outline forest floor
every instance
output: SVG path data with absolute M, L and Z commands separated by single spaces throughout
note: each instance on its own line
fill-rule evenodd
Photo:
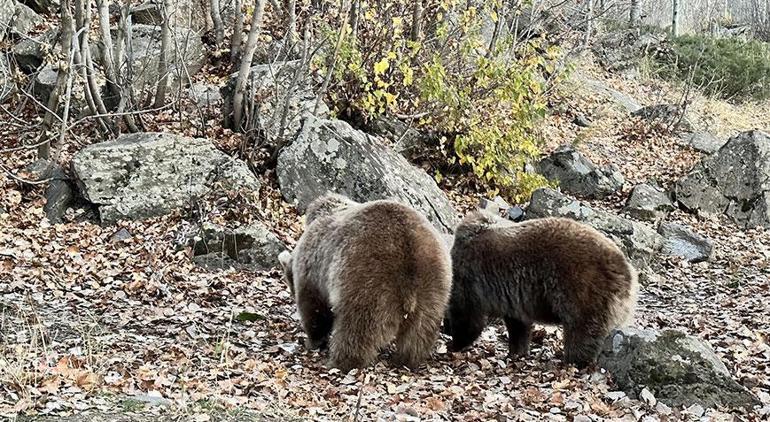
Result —
M 145 221 L 100 227 L 73 213 L 66 224 L 49 225 L 43 217 L 43 190 L 4 176 L 0 184 L 0 241 L 0 357 L 0 417 L 80 414 L 77 420 L 171 420 L 270 419 L 357 420 L 388 419 L 411 420 L 581 420 L 576 415 L 617 420 L 711 418 L 729 420 L 730 409 L 672 409 L 652 401 L 633 400 L 616 390 L 607 374 L 596 368 L 579 371 L 561 362 L 561 331 L 544 326 L 536 329 L 532 351 L 527 358 L 508 360 L 504 328 L 493 324 L 467 353 L 447 353 L 442 339 L 434 356 L 421 371 L 411 372 L 388 364 L 386 352 L 375 366 L 345 374 L 325 368 L 326 353 L 305 350 L 294 305 L 278 271 L 258 273 L 232 270 L 208 271 L 192 264 L 189 250 L 175 246 L 191 228 L 188 211 Z M 658 275 L 642 287 L 637 323 L 642 328 L 680 329 L 709 343 L 740 383 L 756 393 L 765 406 L 747 419 L 759 420 L 770 415 L 770 237 L 767 230 L 741 230 L 721 220 L 702 219 L 677 211 L 669 219 L 684 222 L 714 241 L 715 251 L 711 261 L 693 265 L 676 258 L 661 258 L 655 264 Z M 666 186 L 687 172 L 701 156 L 668 135 L 627 136 L 635 128 L 632 120 L 577 84 L 562 93 L 564 103 L 593 117 L 594 124 L 584 130 L 570 123 L 571 116 L 550 115 L 544 129 L 545 151 L 570 142 L 598 164 L 617 164 L 628 181 L 622 196 L 592 202 L 593 206 L 619 211 L 630 187 L 651 178 Z M 263 221 L 292 246 L 301 232 L 301 222 L 292 207 L 281 200 L 273 174 L 262 175 L 264 189 L 257 204 L 236 195 L 206 198 L 201 207 L 205 219 L 254 218 Z M 768 104 L 736 106 L 699 97 L 693 106 L 722 138 L 752 127 L 770 131 Z M 629 94 L 645 105 L 677 98 L 677 90 L 659 81 L 607 75 L 587 63 L 578 70 Z M 194 113 L 157 116 L 157 129 L 194 135 Z M 0 157 L 2 166 L 15 176 L 33 159 L 30 152 L 20 151 Z M 453 190 L 447 192 L 461 211 L 475 204 L 481 193 Z M 216 126 L 204 130 L 226 150 L 238 139 Z M 0 129 L 0 148 L 16 147 L 20 135 L 13 127 Z M 73 142 L 64 156 L 79 146 Z

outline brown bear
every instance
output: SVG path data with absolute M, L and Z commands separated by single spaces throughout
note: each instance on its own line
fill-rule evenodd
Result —
M 451 288 L 451 265 L 448 248 L 441 239 L 439 234 L 426 218 L 408 206 L 394 201 L 382 200 L 359 204 L 339 195 L 327 194 L 312 202 L 306 213 L 306 227 L 293 252 L 279 255 L 285 276 L 298 307 L 302 326 L 308 337 L 308 348 L 322 347 L 329 340 L 330 366 L 345 370 L 367 366 L 373 362 L 382 348 L 387 347 L 395 338 L 396 346 L 395 361 L 413 368 L 418 367 L 431 353 L 445 314 Z
M 443 331 L 453 338 L 448 347 L 451 351 L 462 350 L 473 343 L 484 329 L 488 318 L 503 318 L 509 335 L 509 354 L 514 357 L 528 353 L 532 323 L 560 324 L 564 330 L 564 359 L 581 368 L 596 360 L 602 342 L 612 329 L 629 322 L 633 315 L 638 288 L 637 273 L 617 246 L 598 231 L 586 225 L 564 218 L 547 218 L 515 223 L 474 210 L 457 227 L 451 253 L 453 265 L 453 287 Z

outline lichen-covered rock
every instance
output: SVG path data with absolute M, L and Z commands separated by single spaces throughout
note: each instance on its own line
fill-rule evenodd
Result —
M 622 92 L 616 90 L 608 86 L 606 82 L 593 79 L 585 76 L 579 75 L 578 77 L 578 82 L 582 84 L 584 88 L 595 93 L 597 95 L 613 102 L 622 108 L 622 110 L 628 113 L 632 113 L 637 111 L 642 108 L 641 104 L 631 96 Z
M 670 406 L 688 406 L 696 403 L 706 407 L 724 406 L 731 408 L 743 407 L 749 409 L 759 401 L 745 388 L 732 379 L 728 370 L 708 345 L 695 338 L 686 335 L 680 332 L 670 330 L 661 332 L 627 328 L 614 331 L 606 340 L 598 360 L 598 364 L 609 371 L 620 388 L 632 397 L 637 397 L 645 386 L 657 399 Z
M 747 228 L 762 226 L 770 228 L 770 135 L 759 131 L 748 131 L 740 134 L 732 138 L 716 153 L 705 158 L 687 175 L 676 183 L 676 200 L 686 208 L 699 213 L 715 215 L 724 214 L 739 226 Z
M 164 214 L 190 203 L 191 199 L 198 197 L 215 188 L 258 192 L 260 184 L 245 164 L 230 157 L 217 149 L 207 139 L 195 139 L 167 133 L 136 133 L 120 136 L 117 140 L 90 145 L 78 152 L 72 159 L 73 172 L 83 197 L 98 207 L 102 223 L 112 223 L 120 219 L 141 219 Z
M 623 218 L 605 211 L 595 210 L 586 204 L 568 197 L 552 189 L 542 188 L 533 192 L 526 215 L 527 219 L 549 217 L 561 217 L 570 218 L 587 224 L 602 232 L 619 245 L 638 268 L 643 269 L 649 267 L 650 262 L 661 248 L 663 243 L 662 237 L 652 229 L 643 224 Z
M 211 223 L 205 223 L 197 233 L 188 240 L 188 245 L 192 247 L 194 257 L 193 261 L 205 267 L 213 268 L 244 267 L 257 271 L 271 269 L 279 264 L 277 256 L 287 248 L 279 239 L 262 224 L 257 221 L 246 226 L 230 229 Z
M 658 221 L 663 219 L 676 208 L 666 193 L 652 186 L 645 184 L 641 184 L 634 187 L 630 194 L 624 209 L 629 215 L 637 219 L 645 221 Z
M 452 232 L 457 221 L 456 213 L 449 201 L 430 176 L 423 171 L 413 166 L 404 158 L 370 135 L 354 129 L 347 123 L 337 120 L 326 120 L 308 116 L 305 120 L 301 130 L 294 142 L 279 154 L 277 170 L 281 191 L 287 201 L 296 203 L 302 213 L 311 201 L 328 191 L 334 191 L 348 196 L 357 201 L 366 201 L 388 198 L 399 200 L 409 204 L 422 213 L 442 232 Z
M 134 24 L 152 25 L 157 26 L 163 23 L 163 0 L 148 0 L 131 7 L 131 17 Z M 194 9 L 192 0 L 177 0 L 173 2 L 175 8 L 172 17 L 174 25 L 189 28 L 196 28 L 203 24 L 191 13 Z
M 563 146 L 539 162 L 536 167 L 537 171 L 548 179 L 558 181 L 560 187 L 565 191 L 580 196 L 591 198 L 602 198 L 616 192 L 622 188 L 624 179 L 618 170 L 613 168 L 598 168 L 571 146 Z
M 268 145 L 276 145 L 294 138 L 300 129 L 303 116 L 313 112 L 318 98 L 311 88 L 307 71 L 300 60 L 252 66 L 245 91 L 254 95 L 245 95 L 244 106 L 248 110 L 254 106 L 254 112 L 247 124 L 248 128 L 264 136 Z M 224 104 L 225 125 L 232 126 L 231 118 L 233 113 L 232 106 L 237 74 L 231 76 L 229 83 L 222 88 Z M 319 105 L 318 116 L 327 116 L 328 108 L 322 101 Z
M 668 255 L 683 257 L 689 261 L 694 263 L 706 261 L 710 258 L 713 247 L 711 241 L 705 237 L 696 233 L 691 229 L 685 226 L 675 223 L 665 222 L 660 225 L 658 232 L 664 237 L 664 242 L 662 252 Z

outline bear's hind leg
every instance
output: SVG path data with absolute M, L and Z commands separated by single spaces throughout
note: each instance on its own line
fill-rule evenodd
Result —
M 303 329 L 308 337 L 306 343 L 306 347 L 311 350 L 324 347 L 332 330 L 334 316 L 330 307 L 324 300 L 320 299 L 320 293 L 313 289 L 306 288 L 298 291 L 297 298 Z
M 338 368 L 344 373 L 354 368 L 360 368 L 368 366 L 374 362 L 378 355 L 380 348 L 384 347 L 394 337 L 396 329 L 392 321 L 380 314 L 363 309 L 359 310 L 347 308 L 345 312 L 335 316 L 334 326 L 329 345 L 330 359 L 330 366 Z
M 418 308 L 404 319 L 401 323 L 396 340 L 396 353 L 393 359 L 394 363 L 406 366 L 413 370 L 417 369 L 432 354 L 434 346 L 439 334 L 439 328 L 443 317 L 443 313 L 434 309 L 424 309 Z M 443 308 L 438 307 L 439 310 Z
M 529 346 L 532 328 L 532 325 L 515 318 L 509 317 L 505 317 L 504 319 L 508 334 L 509 342 L 509 357 L 515 358 L 528 355 L 529 350 Z

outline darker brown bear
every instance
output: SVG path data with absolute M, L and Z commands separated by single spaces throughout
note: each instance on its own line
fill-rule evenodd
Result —
M 457 228 L 451 253 L 453 265 L 453 287 L 444 330 L 452 337 L 449 350 L 460 350 L 472 344 L 479 336 L 489 317 L 503 318 L 509 335 L 509 352 L 513 357 L 528 353 L 532 323 L 558 324 L 564 327 L 564 355 L 567 362 L 583 366 L 595 360 L 602 342 L 612 329 L 629 321 L 633 314 L 638 289 L 636 272 L 616 245 L 595 229 L 572 220 L 560 218 L 547 218 L 514 223 L 479 212 L 471 212 Z
M 371 364 L 381 349 L 396 341 L 396 360 L 414 369 L 430 355 L 446 310 L 451 287 L 451 265 L 448 251 L 437 232 L 424 216 L 407 206 L 397 202 L 385 200 L 360 204 L 338 195 L 325 195 L 309 205 L 305 230 L 292 254 L 284 253 L 279 257 L 299 310 L 303 328 L 308 337 L 308 347 L 321 347 L 328 339 L 331 366 L 346 370 Z

